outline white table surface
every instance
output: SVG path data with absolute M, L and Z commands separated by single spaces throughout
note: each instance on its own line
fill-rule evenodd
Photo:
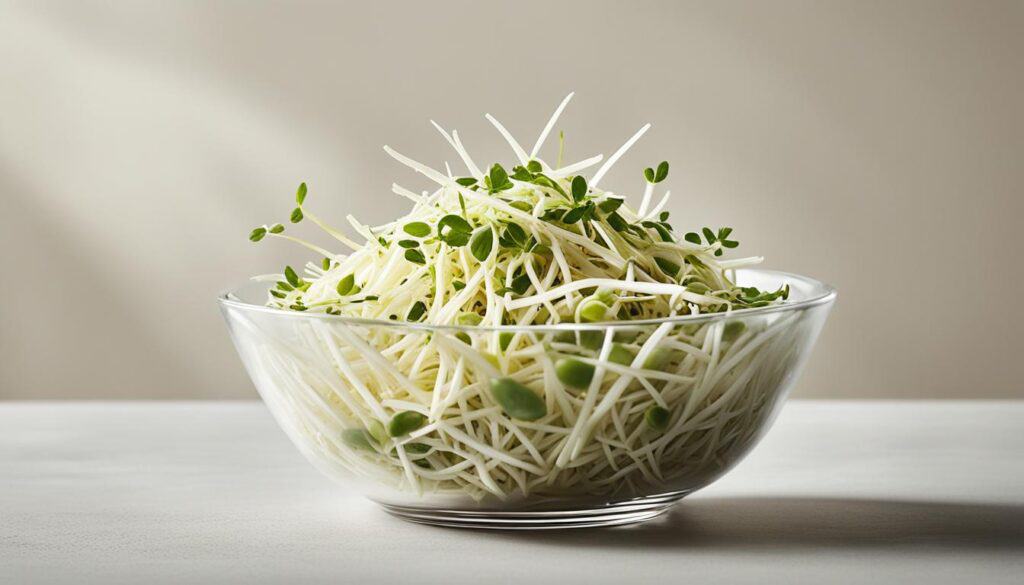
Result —
M 503 583 L 659 583 L 1024 583 L 1024 402 L 790 402 L 764 442 L 740 466 L 716 484 L 688 498 L 659 520 L 628 528 L 527 533 L 470 531 L 414 525 L 391 517 L 357 495 L 324 479 L 295 451 L 261 404 L 180 402 L 120 403 L 0 403 L 0 583 L 465 583 L 493 585 Z

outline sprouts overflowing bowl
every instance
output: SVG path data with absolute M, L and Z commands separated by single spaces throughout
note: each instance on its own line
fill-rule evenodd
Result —
M 317 258 L 298 270 L 287 267 L 222 296 L 221 304 L 240 355 L 265 402 L 298 448 L 329 477 L 355 484 L 392 513 L 420 522 L 481 527 L 549 527 L 617 524 L 651 518 L 688 493 L 707 485 L 740 459 L 764 432 L 807 356 L 835 297 L 830 287 L 800 276 L 754 269 L 762 257 L 727 257 L 738 244 L 730 227 L 677 232 L 665 208 L 670 193 L 661 189 L 670 169 L 666 161 L 642 170 L 643 188 L 635 208 L 628 197 L 599 187 L 605 174 L 650 127 L 646 125 L 608 158 L 597 156 L 564 165 L 560 138 L 557 158 L 550 164 L 538 155 L 571 94 L 558 107 L 529 153 L 489 114 L 487 118 L 510 145 L 518 164 L 478 166 L 455 133 L 434 125 L 466 168 L 464 175 L 435 169 L 385 147 L 388 154 L 433 182 L 433 190 L 418 192 L 393 184 L 393 192 L 412 201 L 410 213 L 390 223 L 368 227 L 349 215 L 346 231 L 330 225 L 307 209 L 307 186 L 300 185 L 289 223 L 313 222 L 337 242 L 330 249 L 308 242 L 281 223 L 258 226 L 250 240 L 285 239 L 314 251 Z

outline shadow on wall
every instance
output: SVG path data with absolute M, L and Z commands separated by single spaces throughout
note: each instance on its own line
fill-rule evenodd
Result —
M 927 549 L 946 550 L 950 547 L 991 550 L 996 549 L 1024 551 L 1024 506 L 980 504 L 956 502 L 892 501 L 885 500 L 781 497 L 777 498 L 697 498 L 685 500 L 663 517 L 635 526 L 610 529 L 532 533 L 528 538 L 536 542 L 554 545 L 620 548 L 698 548 L 735 549 L 884 547 L 888 549 Z

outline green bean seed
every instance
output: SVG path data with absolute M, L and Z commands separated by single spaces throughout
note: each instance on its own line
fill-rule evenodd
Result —
M 477 313 L 471 312 L 463 312 L 458 315 L 456 319 L 457 324 L 465 326 L 476 326 L 483 320 L 482 316 Z
M 371 442 L 373 439 L 365 429 L 359 428 L 344 429 L 341 434 L 342 441 L 347 445 L 355 449 L 374 450 Z
M 576 344 L 576 338 L 574 333 L 570 331 L 562 331 L 557 333 L 552 336 L 552 342 L 564 343 L 569 344 Z
M 605 320 L 609 309 L 608 305 L 596 299 L 591 299 L 584 302 L 580 308 L 579 313 L 581 322 L 597 322 Z
M 556 375 L 561 382 L 567 386 L 579 389 L 587 389 L 590 385 L 595 372 L 595 367 L 591 365 L 574 358 L 560 358 L 555 363 L 555 369 Z
M 582 347 L 596 351 L 602 347 L 604 339 L 604 331 L 588 330 L 588 331 L 579 331 L 579 342 Z
M 653 430 L 661 432 L 667 429 L 671 415 L 670 411 L 658 405 L 653 405 L 645 411 L 644 417 L 648 426 Z
M 510 417 L 528 421 L 537 420 L 547 414 L 546 404 L 540 397 L 529 388 L 510 378 L 495 378 L 490 381 L 491 393 L 495 400 Z
M 672 350 L 667 348 L 660 347 L 655 349 L 646 359 L 643 364 L 643 369 L 656 370 L 661 370 L 670 363 L 677 353 Z
M 732 341 L 739 337 L 743 333 L 747 326 L 741 321 L 731 321 L 726 323 L 723 330 L 722 339 L 728 342 Z
M 608 288 L 601 287 L 593 294 L 593 298 L 609 306 L 614 303 L 618 296 L 610 289 Z
M 431 449 L 429 445 L 422 443 L 408 443 L 403 446 L 407 453 L 418 454 L 420 455 L 428 453 Z
M 351 294 L 355 285 L 355 278 L 353 274 L 348 274 L 339 281 L 335 291 L 341 296 L 345 296 Z
M 611 362 L 626 366 L 630 366 L 635 358 L 635 352 L 623 345 L 615 342 L 612 346 L 608 359 Z
M 578 344 L 582 347 L 595 351 L 599 351 L 603 344 L 604 334 L 602 331 L 594 330 L 587 330 L 578 332 L 566 331 L 560 332 L 553 336 L 552 341 L 561 343 L 572 344 Z
M 378 444 L 383 445 L 388 439 L 388 435 L 386 430 L 381 422 L 377 420 L 372 420 L 368 425 L 368 432 Z
M 499 344 L 501 351 L 506 352 L 513 338 L 514 334 L 508 331 L 504 331 L 499 334 Z
M 498 358 L 496 355 L 489 352 L 483 352 L 483 351 L 479 354 L 492 365 L 496 369 L 500 369 L 500 363 Z
M 427 422 L 427 417 L 418 412 L 412 411 L 405 411 L 397 413 L 393 416 L 388 425 L 388 434 L 392 437 L 398 437 L 403 436 L 423 426 Z

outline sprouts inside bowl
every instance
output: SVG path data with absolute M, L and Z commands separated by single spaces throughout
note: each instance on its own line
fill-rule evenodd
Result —
M 737 462 L 766 430 L 822 327 L 835 294 L 828 286 L 792 275 L 747 269 L 738 273 L 739 281 L 770 285 L 785 280 L 793 288 L 789 304 L 729 313 L 682 317 L 654 322 L 547 326 L 434 326 L 281 311 L 256 304 L 267 291 L 265 283 L 253 283 L 222 298 L 222 306 L 236 345 L 251 376 L 277 421 L 304 455 L 330 478 L 355 485 L 393 512 L 417 520 L 453 525 L 516 526 L 572 526 L 630 522 L 652 516 L 683 496 L 710 483 Z
M 647 518 L 729 469 L 760 436 L 801 366 L 835 296 L 821 283 L 793 275 L 751 269 L 762 257 L 727 258 L 738 245 L 731 227 L 677 233 L 664 209 L 670 193 L 656 194 L 670 172 L 667 161 L 643 170 L 644 190 L 636 209 L 623 196 L 597 186 L 605 174 L 650 127 L 644 126 L 606 160 L 600 154 L 572 164 L 548 163 L 538 154 L 568 98 L 555 111 L 529 154 L 496 119 L 487 115 L 519 159 L 510 172 L 496 162 L 484 174 L 469 155 L 456 133 L 436 127 L 466 166 L 466 177 L 439 171 L 385 147 L 389 155 L 436 183 L 435 191 L 417 193 L 395 184 L 392 191 L 413 201 L 409 214 L 379 226 L 367 226 L 348 216 L 354 238 L 309 211 L 305 182 L 297 190 L 291 224 L 309 219 L 349 251 L 335 252 L 295 236 L 280 223 L 254 228 L 251 241 L 278 238 L 298 243 L 323 257 L 301 268 L 263 276 L 220 299 L 232 336 L 255 384 L 278 421 L 305 455 L 332 478 L 360 481 L 365 492 L 393 512 L 417 521 L 459 525 L 512 527 L 571 526 L 621 523 Z

